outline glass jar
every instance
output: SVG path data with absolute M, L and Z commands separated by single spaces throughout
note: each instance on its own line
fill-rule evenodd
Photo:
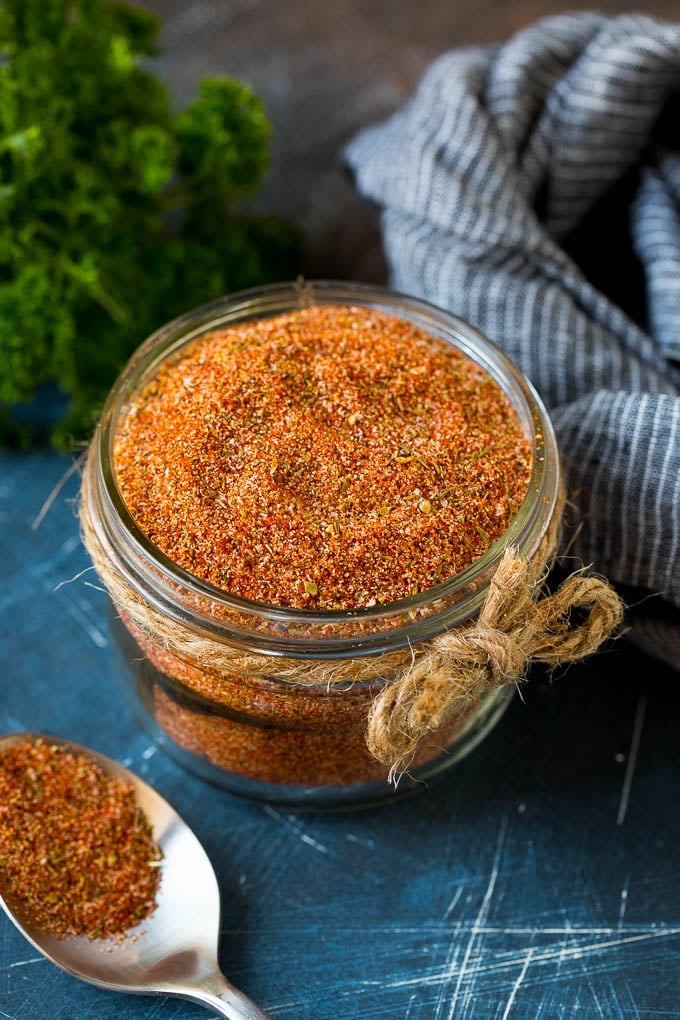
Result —
M 376 286 L 326 281 L 303 281 L 241 291 L 189 313 L 158 330 L 141 345 L 111 390 L 90 449 L 82 494 L 100 559 L 124 581 L 127 599 L 113 600 L 111 625 L 133 711 L 154 741 L 187 769 L 239 796 L 298 807 L 335 807 L 376 802 L 422 788 L 470 752 L 499 720 L 514 692 L 511 683 L 486 694 L 428 735 L 397 787 L 388 782 L 388 770 L 368 752 L 365 737 L 368 710 L 385 680 L 376 675 L 375 658 L 410 649 L 444 631 L 474 620 L 486 596 L 490 579 L 509 544 L 525 559 L 534 558 L 557 508 L 560 481 L 557 447 L 547 412 L 530 384 L 502 350 L 469 325 L 426 302 Z M 217 328 L 288 312 L 314 304 L 357 305 L 399 316 L 455 347 L 490 374 L 510 400 L 532 446 L 532 473 L 527 495 L 504 535 L 467 569 L 430 589 L 392 603 L 354 610 L 314 611 L 261 604 L 235 596 L 198 579 L 168 559 L 138 528 L 123 500 L 115 479 L 113 442 L 122 413 L 163 363 L 199 336 Z M 312 662 L 352 658 L 366 664 L 366 676 L 346 685 L 301 684 L 267 672 L 217 667 L 192 653 L 192 642 L 210 641 L 216 651 L 252 653 L 272 662 L 281 657 Z M 150 607 L 158 624 L 157 633 L 134 623 L 134 602 Z M 189 637 L 180 649 L 166 641 L 166 624 Z

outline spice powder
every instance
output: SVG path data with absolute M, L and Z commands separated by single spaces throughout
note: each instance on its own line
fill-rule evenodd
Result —
M 175 563 L 218 588 L 266 604 L 315 610 L 344 610 L 388 603 L 427 589 L 465 569 L 507 530 L 527 491 L 531 465 L 530 445 L 510 401 L 485 370 L 450 345 L 402 318 L 365 307 L 321 305 L 212 331 L 192 342 L 135 397 L 120 422 L 114 442 L 114 468 L 124 500 L 143 533 Z
M 242 597 L 277 606 L 321 610 L 348 610 L 388 603 L 428 589 L 465 569 L 505 532 L 528 491 L 532 449 L 510 400 L 486 371 L 449 344 L 400 317 L 363 306 L 320 305 L 217 329 L 187 343 L 125 407 L 114 436 L 114 468 L 123 499 L 141 529 L 170 559 L 200 579 Z M 373 695 L 370 686 L 316 690 L 262 676 L 216 673 L 207 662 L 173 651 L 134 624 L 122 610 L 113 627 L 133 674 L 140 706 L 176 745 L 214 767 L 236 789 L 235 778 L 293 787 L 349 786 L 386 777 L 387 769 L 373 758 L 365 744 L 366 721 Z M 478 707 L 466 704 L 417 751 L 412 766 L 435 760 L 475 715 Z
M 153 912 L 161 876 L 159 865 L 162 854 L 153 838 L 150 823 L 136 802 L 134 788 L 122 779 L 107 776 L 93 760 L 45 740 L 27 738 L 9 747 L 0 757 L 0 891 L 10 905 L 41 932 L 61 937 L 85 935 L 93 939 L 114 938 L 117 942 Z

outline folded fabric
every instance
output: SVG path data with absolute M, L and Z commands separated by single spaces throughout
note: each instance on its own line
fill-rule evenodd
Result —
M 448 51 L 435 61 L 408 102 L 384 123 L 366 128 L 343 153 L 360 193 L 380 206 L 385 253 L 393 288 L 426 298 L 472 323 L 502 347 L 533 382 L 551 412 L 561 450 L 569 496 L 579 516 L 569 553 L 618 585 L 631 608 L 632 635 L 647 651 L 680 669 L 680 115 L 680 25 L 641 15 L 606 16 L 579 12 L 543 19 L 502 45 Z

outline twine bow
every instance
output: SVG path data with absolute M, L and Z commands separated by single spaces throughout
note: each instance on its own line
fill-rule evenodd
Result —
M 213 674 L 279 677 L 300 686 L 351 686 L 354 681 L 374 682 L 381 687 L 368 713 L 366 743 L 372 755 L 389 769 L 390 781 L 409 767 L 419 742 L 458 709 L 471 705 L 487 691 L 524 678 L 531 663 L 538 662 L 554 666 L 581 659 L 595 652 L 622 622 L 623 604 L 613 587 L 605 580 L 578 571 L 570 575 L 554 594 L 542 595 L 542 581 L 555 557 L 564 503 L 562 493 L 541 546 L 530 561 L 520 558 L 514 549 L 507 549 L 489 584 L 488 595 L 475 621 L 420 643 L 417 648 L 401 648 L 375 656 L 322 660 L 297 659 L 252 653 L 199 634 L 153 607 L 120 573 L 101 544 L 90 514 L 91 467 L 88 457 L 83 473 L 83 495 L 79 509 L 84 544 L 116 607 L 153 663 L 163 649 L 161 671 L 168 671 L 175 653 L 179 664 L 188 662 Z
M 571 574 L 554 593 L 543 597 L 531 565 L 518 557 L 515 550 L 507 549 L 491 581 L 487 597 L 475 623 L 435 636 L 422 656 L 415 657 L 407 670 L 377 696 L 369 713 L 367 743 L 372 754 L 390 768 L 390 781 L 407 768 L 423 736 L 440 726 L 449 713 L 494 688 L 524 679 L 531 663 L 542 663 L 555 666 L 583 658 L 597 649 L 621 623 L 624 605 L 608 582 L 580 573 Z M 574 614 L 585 613 L 584 618 L 574 626 Z

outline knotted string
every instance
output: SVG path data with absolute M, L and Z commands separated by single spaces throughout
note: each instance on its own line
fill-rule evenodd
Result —
M 476 619 L 411 647 L 371 656 L 316 660 L 271 656 L 242 650 L 183 625 L 150 604 L 120 573 L 101 543 L 91 515 L 92 470 L 88 459 L 84 468 L 79 514 L 83 542 L 121 617 L 149 655 L 158 647 L 213 675 L 277 678 L 306 687 L 346 685 L 358 682 L 375 682 L 380 688 L 368 714 L 366 743 L 373 756 L 388 768 L 391 781 L 408 766 L 420 741 L 457 709 L 461 709 L 502 684 L 521 682 L 533 661 L 555 666 L 584 658 L 597 650 L 615 631 L 623 618 L 623 602 L 606 580 L 579 572 L 571 574 L 554 594 L 542 595 L 543 580 L 554 558 L 564 505 L 562 494 L 541 546 L 530 562 L 521 558 L 513 548 L 507 549 L 489 583 L 488 595 Z
M 555 666 L 590 656 L 620 626 L 624 605 L 607 581 L 577 573 L 570 575 L 554 594 L 541 596 L 541 584 L 535 580 L 533 568 L 511 548 L 507 549 L 490 583 L 488 595 L 476 621 L 432 638 L 423 654 L 414 658 L 409 668 L 377 696 L 368 715 L 367 744 L 372 754 L 389 768 L 391 780 L 407 766 L 424 735 L 440 726 L 448 714 L 503 684 L 524 680 L 532 662 Z M 584 613 L 582 621 L 573 625 L 575 613 Z

